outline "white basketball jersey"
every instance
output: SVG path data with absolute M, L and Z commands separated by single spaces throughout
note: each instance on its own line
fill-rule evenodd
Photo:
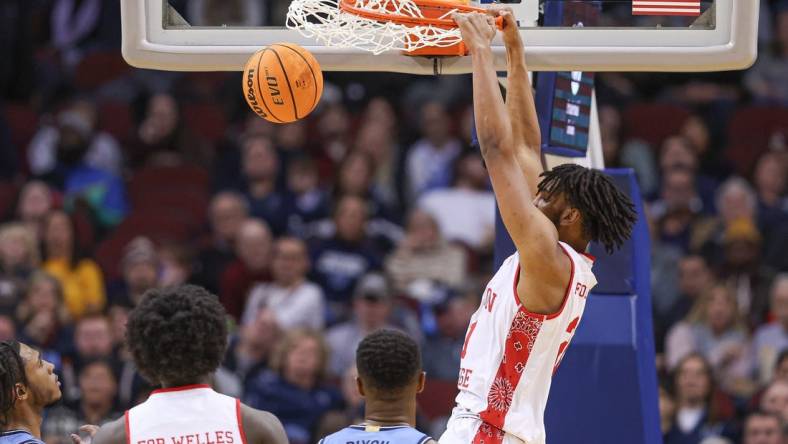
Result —
M 552 315 L 535 314 L 525 310 L 517 294 L 517 284 L 520 271 L 518 253 L 513 254 L 503 263 L 486 288 L 481 305 L 472 317 L 466 335 L 461 357 L 461 366 L 458 385 L 460 391 L 456 399 L 458 407 L 478 415 L 485 423 L 514 436 L 528 444 L 540 444 L 545 443 L 544 412 L 554 372 L 558 367 L 583 314 L 587 295 L 597 282 L 591 270 L 593 258 L 577 253 L 569 245 L 558 242 L 571 261 L 571 275 L 562 308 Z
M 125 412 L 127 443 L 136 444 L 245 444 L 246 441 L 241 422 L 241 410 L 240 401 L 214 391 L 207 385 L 194 385 L 167 389 L 155 390 L 146 401 Z

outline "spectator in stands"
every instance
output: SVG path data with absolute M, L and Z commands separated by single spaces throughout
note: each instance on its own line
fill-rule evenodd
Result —
M 723 285 L 718 284 L 706 291 L 696 303 L 686 320 L 675 325 L 668 333 L 666 344 L 666 356 L 669 368 L 673 368 L 688 354 L 696 352 L 704 356 L 715 370 L 715 376 L 721 387 L 729 393 L 748 395 L 755 389 L 746 381 L 752 370 L 749 349 L 749 343 L 746 327 L 737 309 L 737 302 L 733 292 Z
M 477 307 L 478 298 L 472 295 L 452 297 L 433 308 L 437 326 L 437 333 L 427 338 L 422 346 L 422 358 L 424 370 L 430 378 L 451 381 L 455 380 L 460 369 L 460 357 L 464 342 L 467 327 L 472 315 Z
M 788 199 L 786 195 L 788 180 L 788 156 L 784 153 L 773 151 L 768 151 L 759 158 L 756 165 L 753 179 L 758 198 L 757 210 L 758 224 L 764 237 L 765 257 L 764 262 L 776 269 L 788 270 L 788 258 L 784 253 L 788 247 Z
M 77 246 L 75 228 L 72 220 L 64 211 L 54 210 L 49 213 L 44 221 L 43 246 L 44 260 L 42 268 L 60 280 L 63 287 L 64 300 L 70 314 L 74 318 L 78 318 L 87 313 L 100 311 L 106 303 L 106 298 L 103 277 L 98 265 L 91 259 L 84 256 Z
M 673 428 L 676 412 L 676 405 L 675 400 L 664 384 L 659 384 L 659 394 L 658 405 L 660 417 L 660 429 L 664 440 L 668 432 Z
M 108 318 L 102 315 L 89 315 L 78 320 L 75 326 L 73 339 L 74 343 L 74 349 L 72 353 L 63 356 L 62 379 L 62 389 L 64 400 L 68 402 L 78 400 L 80 396 L 79 382 L 78 378 L 81 372 L 86 365 L 97 359 L 110 360 L 115 370 L 116 364 L 110 325 Z
M 678 265 L 678 285 L 679 295 L 675 302 L 666 313 L 663 323 L 669 326 L 684 319 L 690 312 L 692 308 L 700 298 L 701 295 L 711 289 L 715 282 L 715 278 L 704 257 L 696 254 L 690 254 L 680 258 Z
M 717 185 L 715 180 L 699 171 L 700 169 L 698 154 L 691 141 L 687 137 L 681 136 L 673 136 L 664 140 L 660 148 L 660 155 L 659 162 L 660 172 L 663 176 L 668 172 L 674 169 L 680 169 L 685 168 L 693 171 L 695 178 L 695 187 L 697 191 L 697 198 L 701 200 L 694 203 L 698 205 L 697 210 L 705 214 L 713 214 L 714 210 L 714 192 Z
M 351 138 L 351 117 L 345 107 L 340 103 L 331 103 L 323 107 L 318 117 L 317 126 L 317 138 L 318 144 L 316 152 L 321 154 L 322 158 L 323 168 L 321 168 L 321 177 L 326 178 L 333 175 L 333 167 L 337 164 L 345 157 L 352 147 Z
M 271 140 L 264 136 L 249 136 L 242 143 L 242 167 L 245 183 L 242 190 L 249 204 L 250 213 L 253 217 L 260 218 L 266 221 L 274 234 L 278 235 L 285 232 L 287 224 L 285 209 L 285 200 L 277 187 L 277 174 L 280 164 L 276 151 Z
M 424 193 L 431 190 L 450 186 L 452 181 L 451 173 L 452 165 L 461 152 L 462 147 L 460 141 L 452 135 L 451 121 L 447 110 L 443 103 L 435 101 L 425 102 L 420 111 L 421 138 L 412 145 L 408 151 L 407 164 L 408 194 L 411 201 L 415 201 Z
M 774 18 L 774 40 L 769 48 L 759 51 L 759 57 L 755 64 L 745 75 L 745 84 L 747 88 L 757 101 L 786 106 L 788 102 L 788 87 L 785 81 L 788 76 L 788 3 L 782 1 L 777 3 Z
M 760 407 L 762 411 L 778 416 L 784 424 L 788 421 L 788 382 L 778 379 L 768 385 L 761 398 Z
M 404 204 L 404 154 L 396 141 L 394 124 L 396 123 L 395 116 L 388 117 L 388 111 L 367 111 L 373 113 L 359 129 L 356 138 L 355 151 L 368 155 L 372 160 L 372 185 L 378 197 L 385 206 L 392 209 L 400 209 Z M 388 102 L 383 101 L 384 105 L 374 105 L 370 103 L 368 110 L 391 108 Z
M 251 407 L 271 412 L 281 420 L 291 444 L 303 444 L 316 442 L 312 434 L 322 416 L 328 411 L 339 408 L 341 404 L 341 397 L 337 390 L 324 384 L 326 365 L 329 357 L 328 350 L 320 335 L 306 330 L 294 330 L 286 335 L 278 345 L 272 357 L 271 367 L 273 371 L 264 373 L 247 383 L 243 401 Z M 351 348 L 346 342 L 345 347 Z
M 31 141 L 27 151 L 29 165 L 32 173 L 37 176 L 44 176 L 55 171 L 61 163 L 66 161 L 64 155 L 83 155 L 79 160 L 90 167 L 105 171 L 116 176 L 121 173 L 122 154 L 121 149 L 116 139 L 111 135 L 96 129 L 97 119 L 97 111 L 94 103 L 88 99 L 76 99 L 65 108 L 59 112 L 53 125 L 46 125 L 40 128 Z M 75 133 L 80 136 L 79 141 L 85 144 L 85 152 L 79 151 L 62 150 L 61 145 L 75 143 Z
M 71 444 L 70 435 L 76 431 L 81 425 L 88 424 L 100 425 L 116 419 L 123 414 L 115 410 L 117 391 L 117 381 L 110 362 L 102 359 L 98 359 L 89 362 L 82 369 L 79 375 L 79 383 L 80 393 L 79 402 L 74 409 L 61 405 L 49 411 L 45 420 L 42 425 L 42 435 L 47 443 Z
M 61 351 L 70 344 L 62 336 L 63 328 L 70 325 L 71 319 L 65 306 L 63 300 L 62 288 L 59 281 L 52 276 L 42 271 L 38 271 L 32 274 L 27 285 L 27 290 L 24 298 L 19 304 L 16 310 L 16 319 L 20 327 L 20 336 L 24 343 L 46 350 L 56 349 Z
M 125 247 L 121 266 L 123 274 L 123 280 L 110 292 L 109 305 L 118 305 L 128 307 L 134 307 L 139 303 L 143 295 L 147 290 L 156 286 L 159 272 L 159 261 L 155 246 L 151 240 L 143 236 L 139 236 L 130 241 Z
M 676 415 L 673 427 L 667 434 L 665 438 L 665 444 L 695 444 L 708 437 L 715 436 L 728 436 L 732 433 L 730 425 L 726 423 L 731 417 L 733 413 L 733 404 L 729 399 L 716 390 L 711 366 L 703 357 L 697 354 L 690 354 L 683 358 L 677 367 L 673 378 L 676 394 Z
M 767 320 L 769 300 L 769 289 L 775 273 L 769 268 L 762 265 L 760 256 L 762 241 L 761 236 L 753 222 L 748 219 L 738 219 L 727 225 L 723 238 L 723 247 L 722 262 L 719 267 L 718 275 L 724 277 L 724 281 L 735 291 L 741 313 L 746 316 L 750 327 L 754 328 Z
M 265 24 L 264 18 L 266 13 L 265 3 L 254 0 L 192 0 L 187 3 L 187 17 L 190 25 L 195 26 L 233 26 L 254 27 L 261 26 Z
M 45 182 L 33 180 L 25 184 L 20 192 L 17 210 L 17 216 L 21 222 L 40 238 L 43 234 L 43 224 L 46 216 L 52 208 L 53 204 L 53 198 L 51 189 Z
M 375 249 L 365 231 L 367 224 L 367 203 L 358 197 L 347 196 L 340 199 L 337 204 L 334 216 L 333 233 L 322 239 L 318 239 L 312 244 L 311 253 L 313 267 L 312 279 L 323 288 L 327 300 L 329 313 L 327 320 L 331 324 L 347 318 L 348 307 L 352 292 L 358 279 L 369 271 L 380 268 L 382 259 L 380 253 Z
M 368 212 L 371 218 L 384 218 L 396 221 L 396 216 L 392 209 L 388 207 L 373 185 L 374 173 L 375 168 L 372 157 L 361 151 L 355 151 L 348 154 L 339 166 L 333 194 L 335 200 L 342 196 L 356 196 L 368 202 Z
M 756 411 L 748 415 L 744 423 L 743 440 L 743 444 L 784 444 L 785 434 L 783 423 L 780 418 L 773 414 Z
M 243 324 L 252 322 L 258 315 L 260 310 L 267 309 L 274 313 L 278 327 L 285 331 L 297 328 L 305 328 L 317 331 L 322 330 L 324 322 L 324 298 L 320 287 L 305 279 L 310 267 L 307 247 L 302 240 L 292 237 L 281 237 L 275 243 L 271 268 L 272 282 L 258 284 L 250 291 L 243 317 Z
M 89 45 L 91 38 L 100 26 L 103 2 L 99 0 L 85 0 L 81 2 L 75 2 L 71 0 L 55 0 L 53 4 L 51 15 L 51 43 L 61 54 L 62 58 L 66 65 L 71 66 L 75 65 Z
M 25 285 L 30 276 L 39 265 L 40 261 L 37 237 L 35 233 L 30 231 L 24 224 L 15 223 L 0 226 L 0 313 L 12 313 L 23 294 Z
M 281 171 L 287 171 L 292 161 L 297 158 L 307 155 L 309 132 L 306 120 L 301 119 L 284 125 L 278 125 L 274 140 L 277 154 Z M 286 177 L 282 174 L 277 174 L 277 188 L 283 188 L 286 184 Z
M 775 319 L 773 322 L 760 326 L 755 333 L 753 340 L 754 361 L 757 369 L 758 380 L 763 383 L 772 379 L 772 374 L 778 355 L 788 348 L 788 274 L 782 273 L 774 279 L 771 290 L 770 299 L 771 303 L 770 310 Z
M 388 321 L 392 311 L 392 296 L 385 279 L 380 273 L 368 273 L 360 280 L 354 292 L 353 299 L 353 318 L 349 321 L 335 326 L 328 330 L 325 337 L 331 351 L 329 367 L 331 375 L 339 377 L 351 366 L 355 358 L 355 349 L 362 339 L 367 335 L 382 328 L 391 327 Z
M 265 222 L 257 219 L 248 219 L 241 224 L 236 238 L 235 247 L 237 259 L 228 265 L 222 275 L 220 286 L 220 299 L 229 315 L 237 319 L 241 317 L 247 298 L 250 289 L 258 282 L 268 282 L 270 278 L 270 260 L 272 241 L 271 233 Z
M 437 220 L 440 230 L 448 241 L 458 241 L 477 251 L 486 251 L 491 247 L 494 236 L 495 214 L 495 199 L 489 188 L 489 179 L 481 158 L 478 153 L 470 152 L 459 158 L 455 166 L 456 175 L 451 188 L 439 189 L 424 194 L 418 203 L 418 207 L 429 213 Z
M 462 285 L 466 276 L 467 268 L 466 252 L 460 247 L 447 243 L 442 236 L 435 218 L 425 211 L 418 208 L 409 214 L 406 235 L 398 247 L 386 260 L 385 269 L 395 291 L 404 294 L 408 292 L 408 286 L 413 283 L 422 280 L 434 281 L 456 289 Z
M 17 332 L 16 327 L 14 320 L 11 316 L 5 315 L 0 315 L 0 341 L 12 340 L 16 340 L 17 336 Z
M 663 243 L 675 246 L 683 251 L 688 251 L 693 230 L 700 219 L 702 208 L 702 203 L 696 188 L 694 172 L 690 168 L 676 167 L 664 172 L 660 192 L 660 198 L 650 206 L 651 216 L 657 219 L 659 239 Z
M 158 285 L 163 287 L 183 285 L 187 283 L 191 282 L 194 269 L 194 256 L 193 251 L 188 244 L 168 242 L 160 246 L 157 252 L 160 268 L 158 280 Z
M 287 225 L 287 231 L 291 234 L 301 237 L 305 236 L 308 230 L 308 225 L 329 216 L 330 212 L 328 195 L 319 185 L 319 176 L 317 165 L 310 157 L 303 156 L 293 160 L 288 167 L 287 174 L 286 212 L 288 216 Z
M 223 363 L 223 367 L 237 375 L 244 385 L 250 378 L 254 378 L 261 372 L 267 369 L 273 349 L 282 332 L 278 327 L 275 314 L 272 310 L 263 309 L 258 311 L 256 317 L 250 321 L 241 325 L 239 331 L 231 337 L 225 359 Z
M 224 191 L 218 193 L 212 198 L 209 208 L 209 217 L 211 229 L 211 235 L 206 246 L 198 253 L 197 264 L 196 282 L 213 293 L 218 293 L 221 276 L 226 267 L 235 259 L 234 246 L 240 227 L 248 217 L 248 205 L 243 196 L 234 192 Z
M 147 165 L 169 165 L 192 164 L 208 168 L 211 164 L 213 154 L 209 145 L 194 135 L 183 121 L 181 111 L 175 97 L 165 93 L 160 93 L 149 97 L 145 105 L 145 113 L 138 127 L 132 147 L 127 151 L 127 155 L 133 168 L 137 168 Z
M 726 228 L 735 221 L 740 219 L 757 220 L 757 195 L 751 186 L 743 178 L 733 177 L 727 180 L 718 188 L 716 196 L 716 205 L 719 215 L 714 218 L 704 221 L 693 234 L 692 247 L 695 251 L 702 250 L 709 257 L 720 257 Z

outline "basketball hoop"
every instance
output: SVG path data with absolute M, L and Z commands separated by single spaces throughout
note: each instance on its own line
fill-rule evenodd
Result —
M 354 48 L 378 54 L 391 50 L 399 50 L 413 56 L 456 56 L 468 54 L 458 26 L 450 17 L 455 13 L 482 12 L 486 10 L 451 0 L 292 0 L 287 15 L 287 28 L 298 30 L 304 36 L 317 39 L 327 46 Z M 503 23 L 500 17 L 495 20 L 499 30 Z

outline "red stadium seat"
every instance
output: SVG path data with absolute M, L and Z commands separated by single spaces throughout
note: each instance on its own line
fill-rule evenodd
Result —
M 23 104 L 6 104 L 3 109 L 3 113 L 11 133 L 11 142 L 15 145 L 18 152 L 21 163 L 26 173 L 28 170 L 27 158 L 26 156 L 27 148 L 33 136 L 38 128 L 38 114 L 30 107 Z
M 123 142 L 129 140 L 132 136 L 134 125 L 130 109 L 128 103 L 122 102 L 109 101 L 99 104 L 99 120 L 98 125 L 99 129 L 113 135 L 118 141 Z
M 227 120 L 221 108 L 213 104 L 202 103 L 200 104 L 193 104 L 184 106 L 183 113 L 186 124 L 190 130 L 214 144 L 220 140 L 224 135 L 227 129 Z
M 131 71 L 130 67 L 124 59 L 119 51 L 105 51 L 89 53 L 80 61 L 75 70 L 73 81 L 75 86 L 81 90 L 94 90 L 102 85 L 125 75 Z
M 664 139 L 678 133 L 691 113 L 684 108 L 677 105 L 665 103 L 636 103 L 627 107 L 623 115 L 625 134 L 625 139 L 641 139 L 648 143 L 655 149 L 659 147 Z
M 169 166 L 167 167 L 151 167 L 142 169 L 135 172 L 131 179 L 129 186 L 129 192 L 131 196 L 153 192 L 159 192 L 178 188 L 189 189 L 202 192 L 207 192 L 209 188 L 210 178 L 209 173 L 200 167 L 192 166 Z
M 458 392 L 456 381 L 448 381 L 433 379 L 427 379 L 424 391 L 418 395 L 417 403 L 425 417 L 430 420 L 449 415 L 455 404 L 455 398 Z
M 752 171 L 759 156 L 768 149 L 771 138 L 778 132 L 788 136 L 788 109 L 778 107 L 760 106 L 752 106 L 738 109 L 731 119 L 728 129 L 728 145 L 725 154 L 728 161 L 739 175 L 748 176 Z
M 141 187 L 134 190 L 130 196 L 132 207 L 135 211 L 156 211 L 154 210 L 167 211 L 170 209 L 175 209 L 186 214 L 199 225 L 203 225 L 207 219 L 207 213 L 209 201 L 209 196 L 206 192 L 196 189 L 171 188 L 163 192 L 155 190 L 149 187 Z
M 18 187 L 14 184 L 10 182 L 0 181 L 0 220 L 4 220 L 13 213 L 14 207 L 17 199 Z

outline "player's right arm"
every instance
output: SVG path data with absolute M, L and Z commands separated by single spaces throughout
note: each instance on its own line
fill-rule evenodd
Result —
M 244 433 L 246 437 L 246 443 L 251 444 L 288 444 L 288 440 L 281 422 L 271 413 L 251 408 L 241 403 L 242 424 Z
M 461 29 L 463 40 L 471 52 L 473 68 L 473 100 L 477 135 L 483 156 L 489 172 L 501 215 L 505 225 L 520 254 L 521 267 L 529 269 L 529 273 L 543 277 L 545 281 L 564 280 L 563 273 L 567 267 L 566 258 L 560 249 L 556 227 L 534 204 L 535 190 L 529 183 L 518 162 L 517 153 L 525 148 L 521 147 L 513 130 L 509 113 L 503 101 L 493 63 L 493 56 L 490 42 L 496 31 L 492 24 L 492 17 L 476 13 L 456 15 L 455 20 Z

